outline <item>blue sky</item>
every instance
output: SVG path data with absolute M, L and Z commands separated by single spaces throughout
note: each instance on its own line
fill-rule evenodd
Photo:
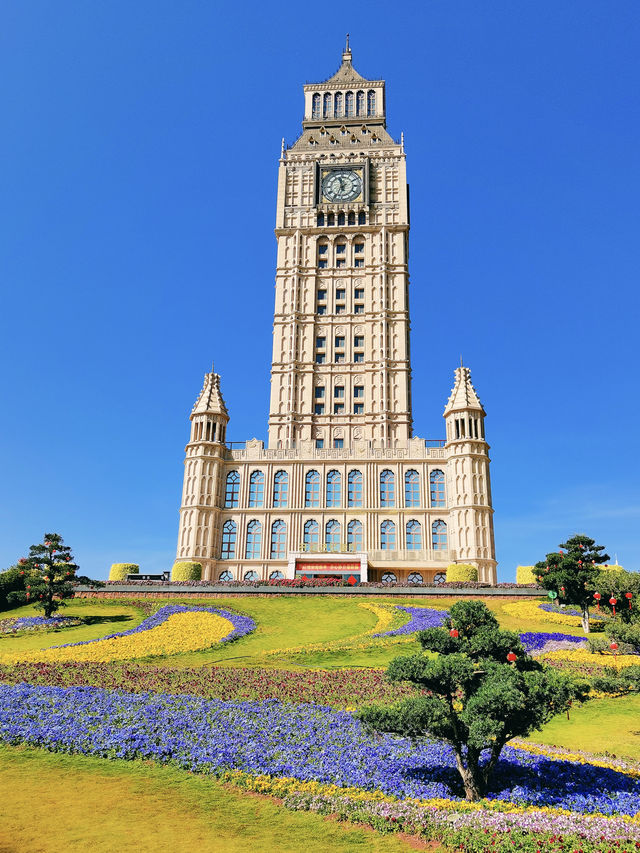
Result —
M 0 567 L 9 566 L 48 530 L 63 534 L 85 573 L 104 578 L 112 561 L 138 561 L 147 572 L 170 568 L 175 550 L 188 415 L 213 358 L 231 416 L 229 439 L 266 438 L 274 279 L 276 170 L 282 136 L 291 144 L 300 132 L 303 82 L 324 79 L 337 69 L 346 31 L 350 32 L 355 66 L 366 77 L 387 79 L 388 128 L 395 138 L 405 133 L 412 211 L 410 248 L 414 427 L 420 437 L 443 436 L 443 409 L 461 352 L 487 411 L 500 580 L 513 579 L 516 564 L 534 562 L 577 530 L 593 536 L 628 568 L 640 569 L 640 413 L 638 386 L 640 131 L 637 88 L 640 47 L 640 7 L 635 0 L 587 0 L 383 2 L 303 4 L 194 2 L 5 0 L 0 10 L 0 163 L 0 253 L 2 373 Z

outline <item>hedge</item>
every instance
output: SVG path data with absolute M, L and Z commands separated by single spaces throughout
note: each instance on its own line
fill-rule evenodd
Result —
M 448 583 L 453 582 L 465 582 L 469 581 L 474 582 L 478 581 L 478 572 L 477 567 L 470 564 L 461 563 L 459 564 L 451 564 L 447 567 L 446 576 L 446 580 Z
M 126 580 L 128 574 L 138 574 L 140 568 L 138 564 L 124 563 L 115 563 L 111 565 L 109 576 L 109 581 L 115 581 Z
M 202 573 L 202 566 L 199 562 L 187 561 L 174 563 L 171 574 L 171 581 L 196 581 L 201 579 Z
M 516 582 L 519 584 L 526 584 L 537 583 L 537 576 L 534 572 L 534 566 L 524 566 L 518 565 L 516 572 Z

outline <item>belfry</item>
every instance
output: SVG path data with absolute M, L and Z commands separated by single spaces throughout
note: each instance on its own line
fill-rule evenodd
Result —
M 409 210 L 404 142 L 392 139 L 385 126 L 385 81 L 364 79 L 354 68 L 348 41 L 338 71 L 323 83 L 304 85 L 305 111 L 301 135 L 291 147 L 283 145 L 279 164 L 276 222 L 277 253 L 271 393 L 267 447 L 255 438 L 238 447 L 226 443 L 227 413 L 217 373 L 209 372 L 191 415 L 191 437 L 187 446 L 177 557 L 202 563 L 204 580 L 265 580 L 283 577 L 342 577 L 351 581 L 443 582 L 450 563 L 475 564 L 480 582 L 497 583 L 488 451 L 484 428 L 485 411 L 472 384 L 468 366 L 456 367 L 454 386 L 444 411 L 446 438 L 430 440 L 415 437 L 412 424 L 408 262 Z

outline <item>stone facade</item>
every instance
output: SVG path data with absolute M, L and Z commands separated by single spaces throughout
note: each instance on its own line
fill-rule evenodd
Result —
M 268 445 L 253 438 L 238 450 L 226 444 L 227 413 L 217 373 L 208 373 L 191 416 L 191 436 L 187 449 L 177 557 L 201 561 L 206 580 L 342 574 L 355 579 L 442 580 L 448 562 L 475 563 L 481 580 L 496 583 L 488 446 L 484 434 L 484 412 L 466 367 L 456 368 L 454 387 L 445 409 L 446 439 L 426 441 L 413 436 L 410 387 L 408 239 L 409 213 L 404 146 L 386 132 L 384 81 L 368 81 L 354 70 L 348 46 L 338 72 L 322 84 L 306 84 L 303 132 L 293 146 L 281 150 L 276 221 L 277 267 Z

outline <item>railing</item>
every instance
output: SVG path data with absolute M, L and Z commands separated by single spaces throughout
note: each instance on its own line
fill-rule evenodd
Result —
M 359 551 L 361 552 L 362 548 L 356 549 L 352 543 L 341 543 L 333 545 L 314 543 L 302 543 L 299 547 L 299 551 L 307 553 L 346 553 Z
M 294 442 L 285 447 L 265 448 L 263 442 L 226 442 L 226 447 L 231 453 L 234 459 L 239 460 L 246 459 L 324 459 L 347 460 L 355 458 L 387 459 L 436 458 L 445 458 L 446 439 L 410 439 L 394 445 L 366 440 L 357 441 L 342 448 L 317 448 L 312 441 Z
M 448 562 L 455 559 L 455 552 L 438 550 L 431 551 L 424 549 L 419 550 L 405 549 L 400 550 L 376 550 L 368 552 L 368 558 L 370 562 L 400 561 L 431 562 Z

